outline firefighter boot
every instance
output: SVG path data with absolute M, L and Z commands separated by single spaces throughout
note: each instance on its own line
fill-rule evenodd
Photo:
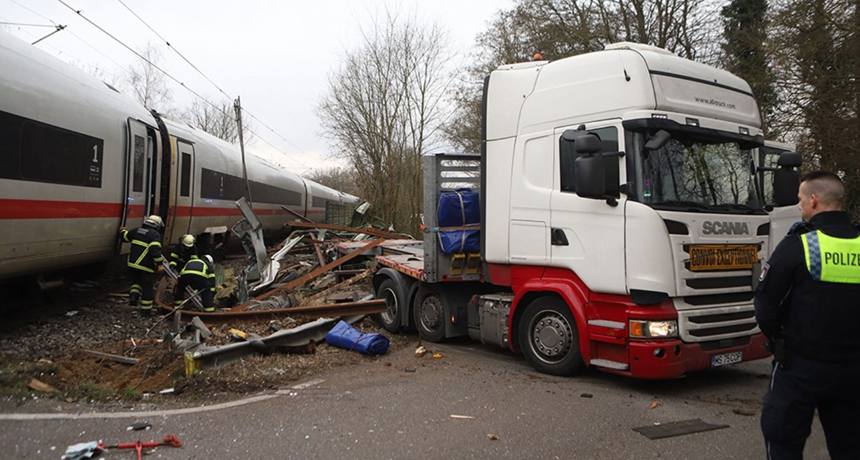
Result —
M 133 292 L 129 294 L 129 305 L 133 307 L 137 307 L 140 298 L 140 294 L 141 293 Z

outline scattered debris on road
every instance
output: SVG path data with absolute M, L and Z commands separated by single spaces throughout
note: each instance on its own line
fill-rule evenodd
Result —
M 641 427 L 633 428 L 633 430 L 651 439 L 658 439 L 682 435 L 725 428 L 729 428 L 729 425 L 721 424 L 709 424 L 704 422 L 700 419 L 687 420 L 662 424 L 658 423 L 651 425 Z

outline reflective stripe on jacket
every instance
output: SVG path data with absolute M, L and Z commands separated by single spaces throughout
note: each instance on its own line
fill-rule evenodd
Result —
M 156 230 L 145 226 L 134 229 L 130 231 L 122 230 L 121 234 L 123 241 L 132 243 L 131 244 L 127 265 L 132 268 L 151 273 L 155 273 L 157 266 L 162 263 L 161 246 L 161 234 Z
M 180 273 L 180 277 L 185 276 L 198 276 L 207 280 L 210 291 L 215 292 L 215 275 L 214 271 L 210 269 L 207 263 L 196 256 L 191 256 L 191 259 L 186 264 Z

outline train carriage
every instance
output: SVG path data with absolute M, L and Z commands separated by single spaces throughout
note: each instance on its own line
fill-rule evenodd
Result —
M 99 80 L 7 34 L 0 31 L 0 236 L 0 280 L 107 260 L 118 250 L 117 228 L 139 226 L 146 215 L 157 214 L 165 221 L 164 246 L 174 243 L 186 232 L 201 237 L 201 243 L 224 243 L 233 224 L 241 218 L 234 202 L 245 193 L 240 149 L 193 127 L 150 111 Z M 267 234 L 280 231 L 284 223 L 294 217 L 287 210 L 320 222 L 325 216 L 325 201 L 354 202 L 357 198 L 321 186 L 255 156 L 247 154 L 246 161 L 252 201 Z

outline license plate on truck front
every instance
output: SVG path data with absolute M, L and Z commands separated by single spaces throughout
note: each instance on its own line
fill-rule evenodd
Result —
M 735 352 L 717 355 L 712 356 L 711 363 L 713 367 L 717 367 L 725 365 L 730 364 L 738 363 L 742 361 L 742 352 L 740 351 Z

